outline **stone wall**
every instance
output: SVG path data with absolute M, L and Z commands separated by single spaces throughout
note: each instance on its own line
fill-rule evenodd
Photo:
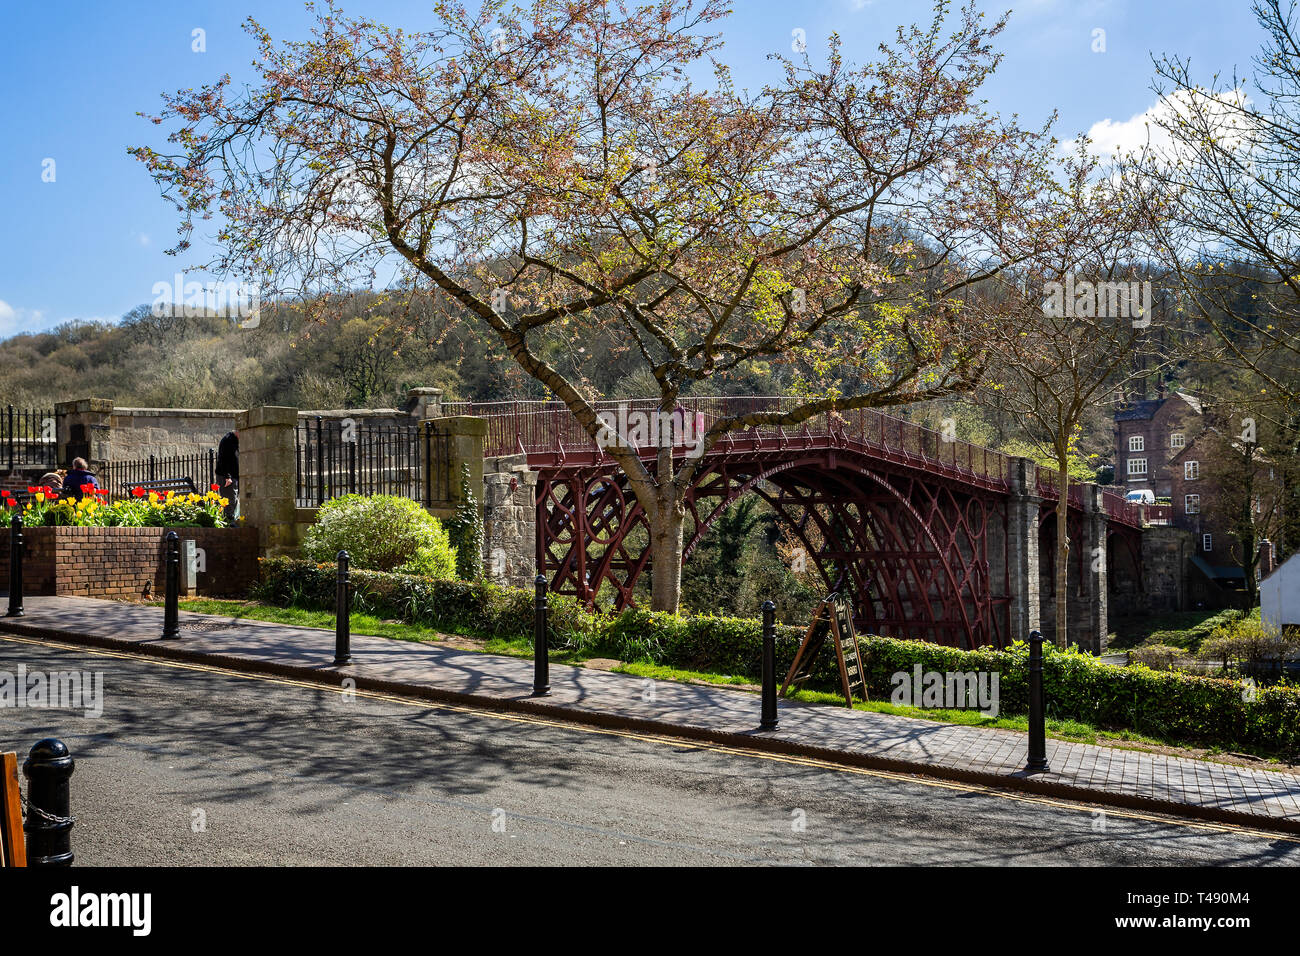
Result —
M 110 458 L 115 461 L 144 459 L 152 455 L 160 458 L 214 452 L 222 436 L 234 429 L 240 410 L 115 408 L 109 418 L 110 434 L 108 444 Z
M 154 528 L 36 527 L 24 529 L 24 592 L 28 594 L 67 595 L 123 599 L 162 598 L 165 592 L 165 534 L 174 529 L 183 543 L 191 539 L 199 550 L 192 595 L 242 596 L 257 577 L 257 531 L 252 528 Z M 8 545 L 0 549 L 0 581 L 8 582 L 9 550 Z M 187 578 L 182 572 L 182 587 Z
M 497 470 L 484 475 L 484 542 L 485 574 L 494 583 L 519 587 L 531 587 L 536 574 L 536 514 L 535 497 L 538 474 L 529 470 L 522 455 L 514 459 L 494 459 L 485 464 Z

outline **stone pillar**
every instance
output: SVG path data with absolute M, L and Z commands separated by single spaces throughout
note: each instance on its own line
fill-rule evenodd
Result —
M 1008 591 L 1010 636 L 1012 640 L 1026 640 L 1030 631 L 1040 628 L 1039 513 L 1042 499 L 1037 493 L 1036 464 L 1028 458 L 1012 458 L 1011 486 L 1007 501 L 1007 515 L 1004 544 L 1005 552 L 1005 577 Z M 990 541 L 990 553 L 996 550 Z
M 1190 605 L 1188 593 L 1188 562 L 1195 546 L 1195 539 L 1192 533 L 1173 526 L 1147 526 L 1142 530 L 1142 570 L 1146 608 L 1153 612 L 1188 610 Z
M 250 409 L 240 414 L 237 426 L 239 436 L 240 504 L 245 523 L 258 529 L 258 549 L 263 556 L 277 556 L 295 553 L 300 543 L 295 502 L 296 477 L 295 432 L 298 415 L 297 408 L 265 406 Z
M 424 387 L 408 389 L 406 408 L 413 419 L 417 421 L 441 418 L 441 397 L 444 391 L 440 388 Z
M 531 587 L 536 574 L 536 486 L 539 473 L 528 470 L 527 463 L 510 465 L 507 470 L 489 473 L 484 476 L 484 519 L 485 569 L 488 580 L 499 584 L 520 587 Z
M 1107 533 L 1108 521 L 1100 486 L 1086 482 L 1082 487 L 1083 514 L 1082 519 L 1082 541 L 1071 543 L 1071 575 L 1079 579 L 1071 582 L 1068 626 L 1071 639 L 1087 652 L 1099 655 L 1105 652 L 1108 629 Z
M 69 467 L 72 459 L 78 457 L 85 458 L 95 470 L 112 459 L 111 422 L 115 403 L 109 399 L 85 398 L 84 399 L 55 403 L 57 454 L 57 463 L 63 467 Z
M 467 416 L 427 419 L 421 429 L 421 452 L 428 469 L 426 480 L 431 486 L 424 503 L 438 517 L 449 517 L 464 500 L 461 491 L 462 465 L 468 465 L 470 488 L 482 488 L 484 475 L 484 452 L 487 423 L 485 419 Z

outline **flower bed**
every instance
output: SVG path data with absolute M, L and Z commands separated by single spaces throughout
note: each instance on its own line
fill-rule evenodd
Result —
M 5 507 L 13 514 L 20 514 L 25 527 L 55 526 L 82 527 L 189 527 L 223 528 L 229 526 L 223 510 L 229 504 L 214 484 L 205 494 L 146 491 L 138 487 L 132 489 L 130 498 L 110 502 L 108 491 L 88 484 L 81 487 L 83 496 L 79 499 L 46 486 L 32 486 L 27 489 L 31 499 L 22 504 L 8 491 L 1 492 Z

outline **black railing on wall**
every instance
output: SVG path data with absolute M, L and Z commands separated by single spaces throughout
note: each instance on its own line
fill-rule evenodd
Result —
M 190 479 L 201 494 L 217 481 L 215 474 L 215 450 L 210 449 L 205 452 L 186 455 L 163 457 L 151 456 L 147 458 L 107 462 L 101 466 L 97 479 L 101 487 L 106 488 L 116 496 L 128 494 L 131 489 L 147 481 Z
M 55 432 L 55 414 L 53 409 L 33 408 L 19 408 L 8 404 L 0 413 L 0 455 L 8 470 L 23 466 L 40 466 L 50 468 L 56 467 L 57 443 Z
M 421 429 L 417 422 L 400 422 L 315 416 L 299 418 L 295 434 L 296 470 L 296 499 L 298 507 L 316 507 L 333 498 L 348 494 L 389 494 L 423 500 L 426 493 L 424 478 L 426 455 L 420 439 Z

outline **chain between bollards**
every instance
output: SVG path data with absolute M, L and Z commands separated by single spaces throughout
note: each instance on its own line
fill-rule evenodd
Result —
M 760 730 L 775 730 L 779 725 L 777 713 L 777 692 L 775 654 L 775 604 L 769 600 L 762 604 L 762 693 Z
M 341 666 L 350 662 L 350 556 L 346 550 L 340 550 L 337 555 L 336 596 L 336 641 L 334 666 Z
M 1040 631 L 1034 630 L 1029 635 L 1030 648 L 1029 665 L 1029 718 L 1028 759 L 1025 769 L 1027 773 L 1049 772 L 1050 768 L 1046 756 L 1045 729 L 1045 710 L 1043 680 L 1043 636 Z
M 544 574 L 538 574 L 535 580 L 534 674 L 533 697 L 549 696 L 550 692 L 549 680 L 547 583 Z
M 20 514 L 13 514 L 11 521 L 9 582 L 9 599 L 7 617 L 20 617 L 25 615 L 23 604 L 23 560 L 24 542 L 22 518 Z
M 167 640 L 180 639 L 178 608 L 180 569 L 180 556 L 179 537 L 176 532 L 170 531 L 165 536 L 165 593 L 164 622 L 162 639 Z
M 56 867 L 71 866 L 74 857 L 71 847 L 71 832 L 74 822 L 70 812 L 70 780 L 76 765 L 66 745 L 58 738 L 46 738 L 37 742 L 31 749 L 21 769 L 28 782 L 27 813 L 23 828 L 26 835 L 26 852 L 28 867 Z

